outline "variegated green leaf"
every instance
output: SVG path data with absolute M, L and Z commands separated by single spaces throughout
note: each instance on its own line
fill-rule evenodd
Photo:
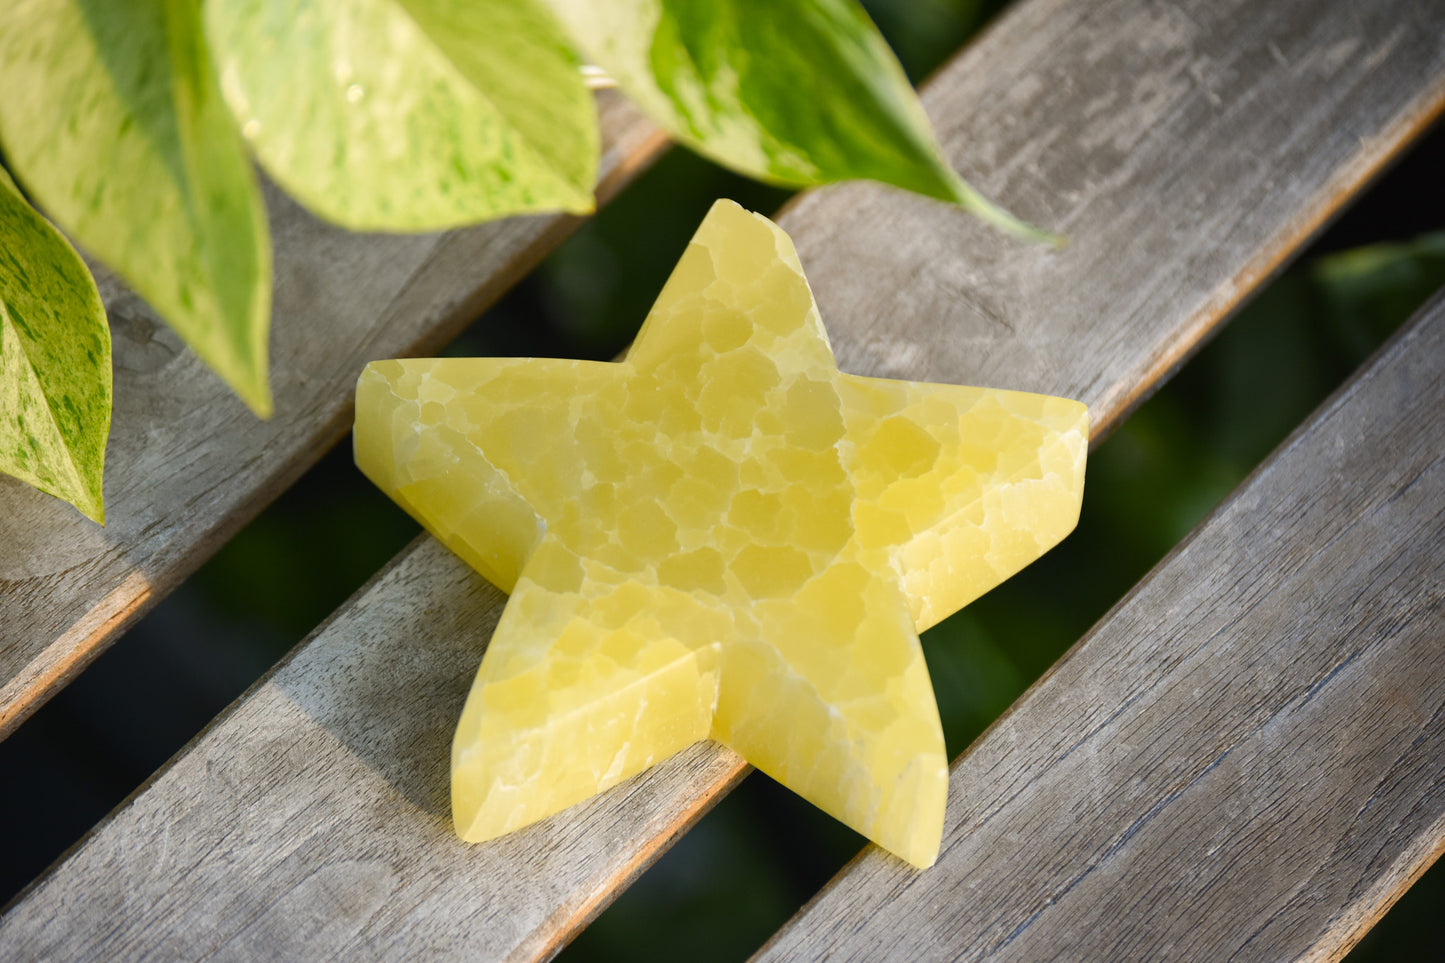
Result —
M 537 210 L 591 211 L 599 148 L 595 108 L 579 76 L 578 62 L 553 16 L 536 0 L 207 0 L 206 23 L 225 94 L 247 140 L 271 176 L 318 215 L 353 229 L 431 230 Z
M 250 164 L 216 84 L 201 37 L 199 0 L 5 0 L 0 48 L 0 144 L 14 174 L 48 215 L 83 247 L 116 270 L 259 415 L 271 412 L 266 356 L 271 287 L 270 249 L 264 209 Z
M 961 205 L 1006 230 L 1038 238 L 1048 237 L 985 200 L 946 164 L 930 125 L 896 58 L 856 0 L 611 0 L 548 0 L 585 54 L 602 66 L 649 114 L 681 142 L 747 175 L 791 186 L 806 186 L 857 178 L 877 180 Z
M 89 270 L 64 238 L 21 197 L 11 180 L 0 169 L 0 470 L 70 503 L 96 522 L 103 522 L 102 473 L 111 413 L 111 342 L 104 309 Z

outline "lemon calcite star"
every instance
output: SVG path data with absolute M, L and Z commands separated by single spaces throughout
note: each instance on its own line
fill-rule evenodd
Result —
M 767 219 L 720 200 L 702 222 L 623 363 L 527 359 L 434 359 L 373 362 L 358 381 L 355 441 L 356 462 L 373 481 L 509 597 L 462 712 L 452 749 L 452 808 L 458 834 L 477 842 L 527 825 L 606 789 L 700 739 L 713 738 L 848 825 L 917 866 L 931 866 L 939 849 L 947 778 L 943 736 L 918 634 L 1038 557 L 1073 528 L 1078 517 L 1087 444 L 1087 409 L 1074 401 L 1018 392 L 860 377 L 839 372 L 792 242 Z

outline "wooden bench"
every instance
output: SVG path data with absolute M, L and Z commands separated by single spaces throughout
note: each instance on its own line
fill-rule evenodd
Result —
M 1445 441 L 1445 299 L 1437 298 L 954 764 L 943 855 L 923 874 L 867 850 L 761 951 L 772 959 L 990 956 L 1335 958 L 1342 954 L 1445 847 Z M 863 184 L 805 195 L 781 216 L 808 271 L 842 368 L 860 373 L 1027 389 L 1084 399 L 1101 438 L 1445 107 L 1445 7 L 1430 0 L 1179 0 L 1023 0 L 928 83 L 924 98 L 949 155 L 966 176 L 1021 215 L 1072 237 L 1062 252 L 1011 242 L 945 206 Z M 503 598 L 429 538 L 417 540 L 0 917 L 0 958 L 538 958 L 552 954 L 743 775 L 741 760 L 704 743 L 616 789 L 532 828 L 483 846 L 462 845 L 449 830 L 445 760 L 452 726 Z M 540 217 L 423 239 L 349 236 L 323 228 L 272 194 L 277 243 L 277 419 L 258 424 L 169 342 L 130 295 L 106 283 L 116 336 L 117 410 L 109 464 L 111 525 L 100 533 L 18 485 L 0 486 L 0 528 L 9 567 L 0 573 L 0 732 L 12 727 L 346 431 L 351 383 L 365 359 L 431 351 L 555 243 L 568 222 Z M 605 195 L 660 148 L 658 135 L 623 104 L 605 101 Z

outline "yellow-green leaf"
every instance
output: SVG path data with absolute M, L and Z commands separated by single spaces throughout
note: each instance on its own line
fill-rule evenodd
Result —
M 353 229 L 432 230 L 537 210 L 592 211 L 599 146 L 595 107 L 581 79 L 578 62 L 553 16 L 536 0 L 208 0 L 206 23 L 226 98 L 248 142 L 270 175 L 316 214 Z
M 103 522 L 102 474 L 111 414 L 111 342 L 104 309 L 89 270 L 64 238 L 21 197 L 11 180 L 0 169 L 0 470 L 70 503 L 96 522 Z
M 271 412 L 266 356 L 271 290 L 270 247 L 263 206 L 249 161 L 220 95 L 201 36 L 198 0 L 13 0 L 5 13 L 0 42 L 0 142 L 13 173 L 47 214 L 79 244 L 118 272 L 259 415 Z
M 985 200 L 948 166 L 914 92 L 891 50 L 856 0 L 612 0 L 548 0 L 583 52 L 615 77 L 619 85 L 678 140 L 741 173 L 782 184 L 802 187 L 855 178 L 873 179 L 964 206 L 984 219 L 1013 232 L 1037 238 L 1048 237 Z

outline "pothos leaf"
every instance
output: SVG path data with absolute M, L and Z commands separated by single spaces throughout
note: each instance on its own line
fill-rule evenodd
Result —
M 430 230 L 535 210 L 592 211 L 599 146 L 594 105 L 580 78 L 578 61 L 549 11 L 533 0 L 208 0 L 206 23 L 225 97 L 255 153 L 273 178 L 318 215 L 353 229 Z
M 620 86 L 675 138 L 715 160 L 748 175 L 791 186 L 807 186 L 855 178 L 873 179 L 964 206 L 984 219 L 1013 232 L 1037 238 L 1048 237 L 985 200 L 946 164 L 923 110 L 899 63 L 856 0 L 714 0 L 705 4 L 691 0 L 548 0 L 581 49 L 614 76 Z
M 22 199 L 11 179 L 0 169 L 0 470 L 70 503 L 93 520 L 103 523 L 102 472 L 111 414 L 111 342 L 104 309 L 89 270 L 64 238 Z
M 259 415 L 271 413 L 267 355 L 271 286 L 271 253 L 264 208 L 250 165 L 219 92 L 202 39 L 198 0 L 21 0 L 10 5 L 0 37 L 0 90 L 26 93 L 0 98 L 0 142 L 14 173 L 42 208 L 82 246 L 115 269 Z

